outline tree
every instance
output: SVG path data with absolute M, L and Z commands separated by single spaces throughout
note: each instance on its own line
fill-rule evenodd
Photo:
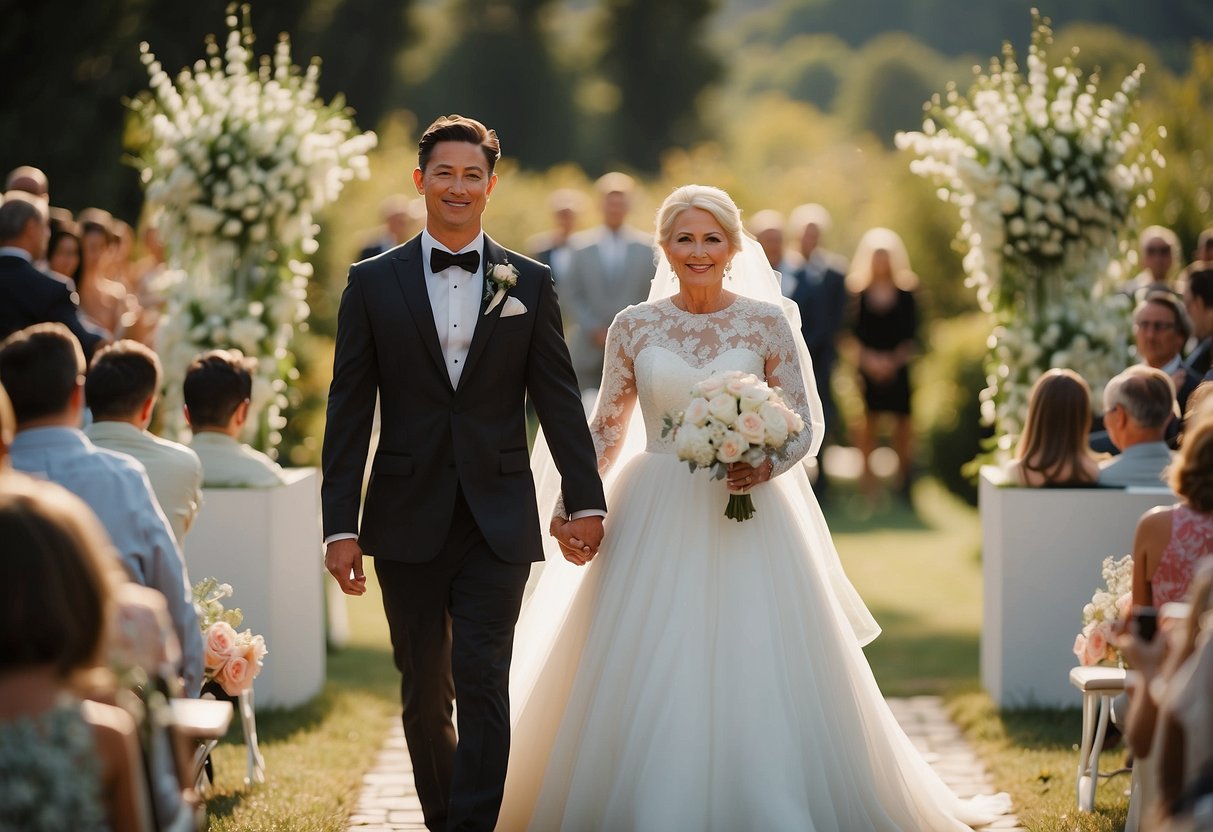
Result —
M 714 0 L 605 0 L 606 19 L 601 33 L 605 46 L 601 61 L 602 76 L 618 90 L 618 109 L 611 114 L 609 131 L 617 161 L 644 171 L 656 171 L 663 151 L 671 147 L 686 147 L 704 138 L 706 131 L 700 112 L 701 96 L 722 77 L 722 63 L 707 43 L 708 23 L 716 7 Z

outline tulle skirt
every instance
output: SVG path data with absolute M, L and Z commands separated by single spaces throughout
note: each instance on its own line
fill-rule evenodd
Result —
M 549 560 L 519 623 L 511 688 L 515 725 L 500 829 L 505 830 L 782 830 L 951 830 L 990 820 L 1007 808 L 1005 795 L 975 802 L 959 800 L 928 766 L 898 725 L 879 690 L 860 646 L 878 632 L 840 569 L 820 511 L 799 467 L 753 490 L 757 515 L 741 524 L 723 517 L 729 492 L 703 470 L 692 474 L 673 455 L 645 453 L 633 457 L 608 484 L 607 537 L 597 558 L 584 569 Z

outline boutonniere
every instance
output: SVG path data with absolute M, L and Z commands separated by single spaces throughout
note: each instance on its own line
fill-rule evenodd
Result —
M 501 303 L 508 291 L 516 286 L 519 278 L 519 273 L 517 268 L 507 262 L 499 264 L 486 263 L 486 276 L 484 298 L 492 300 L 483 314 L 488 315 L 495 307 Z

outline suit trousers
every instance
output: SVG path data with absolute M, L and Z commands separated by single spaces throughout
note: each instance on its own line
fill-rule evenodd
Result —
M 510 737 L 509 677 L 514 631 L 531 565 L 506 563 L 491 552 L 459 488 L 449 532 L 439 554 L 428 563 L 412 564 L 377 558 L 375 566 L 382 591 L 396 666 L 400 672 L 404 730 L 414 770 L 414 779 L 428 829 L 467 832 L 494 829 L 502 800 Z M 452 720 L 452 702 L 458 702 L 458 740 Z

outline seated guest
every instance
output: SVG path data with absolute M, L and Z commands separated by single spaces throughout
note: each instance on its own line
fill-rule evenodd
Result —
M 156 500 L 142 465 L 127 455 L 98 448 L 78 429 L 82 416 L 84 359 L 78 344 L 63 324 L 51 323 L 33 326 L 12 335 L 0 347 L 0 380 L 10 395 L 18 428 L 9 452 L 14 469 L 60 484 L 80 497 L 99 518 L 133 580 L 162 592 L 167 603 L 182 652 L 181 672 L 188 695 L 198 695 L 203 675 L 202 639 L 186 567 L 169 525 Z
M 1196 343 L 1184 361 L 1187 371 L 1198 379 L 1203 379 L 1213 368 L 1213 261 L 1201 261 L 1191 265 L 1184 273 L 1184 305 L 1192 325 L 1193 333 Z
M 212 350 L 195 359 L 187 371 L 183 387 L 186 417 L 194 435 L 190 446 L 202 461 L 204 487 L 273 487 L 284 483 L 282 469 L 266 455 L 239 441 L 239 437 L 248 417 L 252 391 L 252 372 L 256 364 L 235 350 Z
M 1041 375 L 1032 388 L 1024 428 L 1018 443 L 1016 459 L 1007 466 L 1008 478 L 1017 485 L 1032 487 L 1071 487 L 1095 485 L 1099 472 L 1098 465 L 1087 447 L 1087 433 L 1091 420 L 1090 387 L 1076 372 L 1066 369 L 1052 369 Z
M 1176 396 L 1181 413 L 1191 392 L 1200 381 L 1199 377 L 1188 371 L 1183 362 L 1182 350 L 1192 332 L 1191 325 L 1181 301 L 1169 292 L 1154 292 L 1149 294 L 1138 304 L 1133 313 L 1133 332 L 1137 354 L 1142 364 L 1161 370 L 1169 376 L 1175 384 Z
M 1172 454 L 1165 440 L 1166 428 L 1178 414 L 1173 383 L 1166 373 L 1153 368 L 1137 365 L 1122 372 L 1108 382 L 1104 391 L 1104 424 L 1111 441 L 1121 453 L 1102 463 L 1098 483 L 1109 487 L 1156 486 L 1162 482 L 1164 470 L 1171 464 Z
M 1160 607 L 1167 602 L 1184 600 L 1197 562 L 1213 554 L 1213 414 L 1206 408 L 1195 425 L 1186 433 L 1185 441 L 1176 455 L 1169 474 L 1169 484 L 1181 501 L 1171 506 L 1160 506 L 1146 512 L 1138 522 L 1133 543 L 1133 602 L 1138 605 Z
M 125 710 L 84 697 L 99 685 L 95 677 L 104 662 L 103 644 L 112 605 L 111 574 L 105 561 L 108 544 L 88 509 L 63 490 L 42 484 L 29 483 L 0 493 L 0 750 L 0 825 L 7 829 L 83 829 L 150 830 L 152 826 L 135 722 Z
M 1139 237 L 1139 255 L 1143 270 L 1121 288 L 1123 292 L 1136 300 L 1140 300 L 1150 293 L 1159 291 L 1174 295 L 1177 293 L 1171 279 L 1181 263 L 1181 249 L 1178 237 L 1172 230 L 1162 226 L 1152 225 L 1143 230 Z
M 92 414 L 93 421 L 84 432 L 96 446 L 129 455 L 143 464 L 161 509 L 167 516 L 179 547 L 201 504 L 202 467 L 197 454 L 185 446 L 156 436 L 147 430 L 156 403 L 161 382 L 161 367 L 156 353 L 134 340 L 122 340 L 99 351 L 92 362 L 85 383 L 85 401 Z
M 91 355 L 104 338 L 99 332 L 84 323 L 77 305 L 78 301 L 73 288 L 67 281 L 55 278 L 38 270 L 33 264 L 45 255 L 47 239 L 47 211 L 44 203 L 21 192 L 7 194 L 0 208 L 0 339 L 27 326 L 42 322 L 57 321 L 66 325 L 79 342 L 86 355 Z

